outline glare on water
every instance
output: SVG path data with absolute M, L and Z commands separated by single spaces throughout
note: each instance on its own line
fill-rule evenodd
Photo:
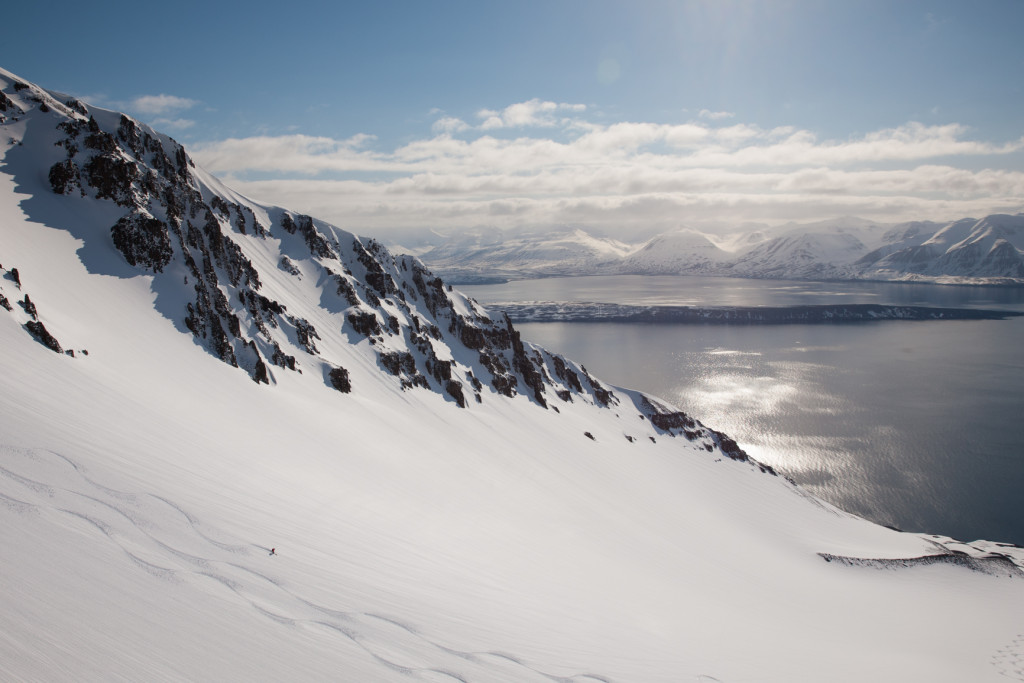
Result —
M 946 534 L 969 540 L 983 538 L 1024 544 L 1024 409 L 1024 318 L 997 321 L 892 321 L 858 324 L 736 326 L 609 323 L 518 323 L 524 338 L 583 362 L 593 374 L 613 384 L 640 389 L 674 403 L 706 424 L 729 434 L 752 456 L 774 466 L 816 494 L 852 512 L 900 528 Z M 486 305 L 493 301 L 562 300 L 643 304 L 756 305 L 779 306 L 842 301 L 1024 310 L 1024 290 L 873 283 L 795 283 L 706 278 L 631 277 L 554 279 L 462 288 Z

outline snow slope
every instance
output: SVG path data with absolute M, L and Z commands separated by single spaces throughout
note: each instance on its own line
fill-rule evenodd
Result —
M 474 230 L 458 232 L 445 238 L 442 242 L 427 249 L 417 250 L 419 255 L 430 262 L 432 267 L 462 281 L 496 278 L 601 272 L 609 264 L 616 264 L 632 250 L 629 246 L 616 240 L 593 236 L 579 229 L 537 233 L 509 234 Z
M 139 125 L 140 157 L 120 135 L 121 116 L 65 101 L 3 72 L 3 159 L 0 176 L 0 292 L 11 308 L 0 313 L 0 544 L 5 551 L 0 567 L 0 677 L 6 680 L 703 681 L 1024 680 L 1024 551 L 985 542 L 965 543 L 882 528 L 819 502 L 747 458 L 727 438 L 637 392 L 602 385 L 581 367 L 519 340 L 506 323 L 440 283 L 412 259 L 395 259 L 369 240 L 236 195 L 177 155 L 174 142 Z M 110 175 L 78 173 L 74 192 L 56 194 L 50 169 L 70 158 L 83 169 L 104 154 L 110 169 L 137 168 L 131 183 L 107 185 Z M 55 125 L 91 117 L 107 135 L 69 157 L 67 144 L 98 132 L 69 136 Z M 39 321 L 68 354 L 46 347 L 25 326 Z M 350 391 L 339 391 L 329 372 L 345 368 Z M 145 218 L 163 222 L 170 240 L 168 261 L 160 227 Z M 459 381 L 464 403 L 448 388 Z M 113 231 L 127 214 L 136 222 Z
M 866 252 L 872 236 L 878 229 L 876 225 L 854 222 L 851 226 L 848 220 L 848 225 L 827 223 L 791 228 L 756 245 L 736 258 L 728 267 L 732 274 L 748 277 L 795 279 L 850 279 L 855 274 L 848 266 Z
M 659 235 L 649 240 L 641 247 L 622 260 L 621 269 L 625 272 L 651 274 L 700 273 L 709 271 L 714 272 L 725 262 L 729 260 L 731 254 L 721 249 L 706 236 L 692 229 L 681 229 L 675 232 Z
M 985 282 L 1000 280 L 1018 283 L 1024 282 L 1024 215 L 992 215 L 980 220 L 966 219 L 947 224 L 922 243 L 908 245 L 893 251 L 876 260 L 869 256 L 862 259 L 865 274 L 873 274 L 881 279 L 927 279 L 956 282 L 964 279 Z

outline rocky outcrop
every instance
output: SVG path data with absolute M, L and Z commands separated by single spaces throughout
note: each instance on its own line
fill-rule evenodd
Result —
M 273 382 L 271 367 L 300 371 L 300 365 L 290 347 L 301 349 L 310 357 L 319 358 L 321 337 L 312 324 L 263 291 L 260 273 L 242 246 L 246 239 L 301 237 L 302 250 L 293 241 L 277 261 L 279 268 L 299 278 L 304 270 L 323 273 L 344 310 L 345 329 L 374 346 L 382 367 L 404 387 L 435 390 L 465 408 L 467 386 L 481 402 L 486 381 L 497 394 L 513 397 L 521 390 L 539 405 L 547 406 L 548 386 L 556 393 L 586 394 L 587 399 L 606 404 L 610 396 L 596 383 L 585 392 L 576 372 L 562 360 L 554 379 L 547 373 L 545 356 L 522 341 L 506 316 L 495 322 L 475 305 L 460 297 L 415 259 L 396 259 L 378 242 L 346 234 L 307 215 L 271 208 L 271 227 L 267 228 L 251 206 L 199 182 L 192 172 L 194 166 L 180 144 L 123 115 L 95 112 L 78 101 L 51 102 L 40 89 L 39 100 L 61 114 L 56 121 L 63 158 L 50 165 L 48 177 L 52 192 L 72 199 L 79 196 L 111 202 L 125 211 L 110 229 L 109 241 L 128 265 L 157 277 L 160 290 L 181 289 L 186 301 L 181 320 L 200 344 L 225 363 L 245 369 L 257 383 Z M 8 97 L 4 111 L 14 112 L 17 105 Z
M 65 353 L 74 358 L 75 352 L 70 349 L 65 350 L 56 338 L 46 327 L 42 321 L 38 307 L 26 290 L 21 299 L 15 300 L 23 313 L 18 316 L 24 321 L 22 325 L 28 334 L 41 344 L 57 353 Z M 17 268 L 13 268 L 3 273 L 0 282 L 5 281 L 12 283 L 17 290 L 22 291 L 21 274 Z M 0 284 L 0 308 L 14 314 L 15 308 L 10 299 L 2 290 L 4 285 Z M 4 271 L 2 265 L 0 265 L 0 271 Z M 88 355 L 88 351 L 83 351 L 84 355 Z
M 314 340 L 321 339 L 315 328 L 306 319 L 288 316 L 288 320 L 293 326 L 297 342 L 309 355 L 316 355 L 319 353 Z
M 344 368 L 340 367 L 334 367 L 329 370 L 328 375 L 330 385 L 336 390 L 342 393 L 350 393 L 352 389 L 348 371 Z
M 484 379 L 496 393 L 511 397 L 523 391 L 537 403 L 546 407 L 549 383 L 555 392 L 584 392 L 576 372 L 560 361 L 560 375 L 550 378 L 542 354 L 526 345 L 505 315 L 496 322 L 470 302 L 456 306 L 453 291 L 414 259 L 397 260 L 378 242 L 341 234 L 306 215 L 280 211 L 275 226 L 265 229 L 253 209 L 201 186 L 191 174 L 192 165 L 181 146 L 123 115 L 116 130 L 104 130 L 85 108 L 59 123 L 65 158 L 50 167 L 51 190 L 70 197 L 78 193 L 124 206 L 126 213 L 111 227 L 110 241 L 129 265 L 158 276 L 182 272 L 187 299 L 183 313 L 183 324 L 205 348 L 226 363 L 246 370 L 258 384 L 274 381 L 269 367 L 300 371 L 296 356 L 286 351 L 288 343 L 318 358 L 320 334 L 306 319 L 289 313 L 285 305 L 261 292 L 261 276 L 239 241 L 286 235 L 300 236 L 306 252 L 279 256 L 278 266 L 294 276 L 302 275 L 296 257 L 325 274 L 345 311 L 346 328 L 376 348 L 383 368 L 406 388 L 434 389 L 465 408 L 467 386 L 481 402 Z M 591 383 L 586 396 L 605 405 L 611 397 L 599 384 Z M 439 348 L 452 350 L 461 360 L 439 356 Z
M 32 125 L 57 126 L 57 144 L 46 151 L 43 173 L 58 202 L 87 202 L 70 207 L 116 219 L 107 231 L 85 236 L 91 250 L 106 248 L 123 259 L 123 265 L 151 278 L 160 311 L 182 324 L 200 346 L 228 365 L 244 370 L 257 384 L 275 384 L 277 371 L 301 372 L 304 364 L 321 370 L 325 385 L 345 395 L 354 391 L 362 373 L 371 372 L 375 360 L 384 381 L 395 381 L 403 390 L 432 392 L 463 409 L 490 400 L 519 397 L 557 412 L 552 397 L 563 403 L 589 403 L 606 409 L 620 405 L 620 397 L 589 374 L 584 367 L 523 340 L 506 313 L 492 315 L 434 275 L 422 262 L 409 256 L 395 257 L 377 241 L 353 235 L 307 215 L 246 201 L 196 169 L 181 145 L 126 116 L 92 109 L 76 101 L 61 102 L 36 89 L 37 108 L 49 111 Z M 661 433 L 706 440 L 738 460 L 746 455 L 730 439 L 650 403 L 643 411 Z M 41 342 L 59 352 L 61 348 L 39 319 L 27 293 L 19 302 L 32 320 L 26 327 Z M 5 94 L 0 102 L 3 114 L 34 115 Z M 355 367 L 342 359 L 361 358 Z M 166 310 L 179 301 L 181 310 Z
M 36 320 L 32 320 L 25 323 L 25 327 L 33 337 L 43 345 L 57 353 L 63 353 L 63 350 L 59 342 L 48 331 L 43 323 Z
M 692 442 L 701 442 L 707 451 L 719 450 L 722 454 L 734 460 L 751 463 L 763 472 L 773 475 L 778 473 L 770 466 L 759 462 L 750 457 L 734 440 L 721 432 L 709 428 L 684 412 L 673 410 L 646 396 L 637 404 L 641 411 L 640 418 L 649 420 L 653 426 L 663 433 L 674 436 L 681 436 Z
M 189 301 L 182 312 L 184 325 L 201 344 L 226 363 L 246 369 L 257 382 L 270 383 L 266 360 L 279 367 L 296 370 L 294 357 L 284 352 L 274 335 L 284 315 L 284 306 L 259 293 L 261 284 L 258 272 L 231 234 L 266 237 L 268 233 L 251 209 L 214 194 L 205 202 L 202 189 L 190 171 L 194 166 L 180 145 L 121 114 L 116 129 L 104 130 L 81 102 L 67 105 L 68 116 L 56 124 L 62 136 L 57 145 L 65 150 L 65 158 L 49 168 L 50 187 L 56 194 L 91 196 L 126 208 L 126 212 L 110 229 L 110 241 L 129 265 L 154 274 L 164 273 L 174 262 Z M 312 335 L 301 327 L 297 334 L 303 347 L 312 348 Z M 243 305 L 239 311 L 230 301 L 237 300 Z
M 512 349 L 512 367 L 516 374 L 522 378 L 524 383 L 532 392 L 532 396 L 537 403 L 546 408 L 547 404 L 544 396 L 545 390 L 545 382 L 541 371 L 542 365 L 526 355 L 526 349 L 521 339 L 518 331 L 514 330 L 511 323 L 506 317 Z M 608 402 L 599 399 L 604 405 Z
M 139 213 L 133 213 L 120 219 L 111 230 L 111 235 L 114 245 L 131 265 L 138 266 L 161 273 L 163 268 L 170 262 L 173 252 L 167 224 L 150 216 Z
M 281 227 L 288 233 L 301 235 L 313 256 L 324 258 L 336 257 L 336 253 L 323 235 L 316 230 L 311 217 L 304 215 L 299 215 L 293 219 L 292 215 L 286 212 L 282 214 Z
M 23 299 L 18 302 L 25 312 L 34 320 L 38 320 L 38 313 L 35 304 L 32 302 L 28 293 L 26 293 Z

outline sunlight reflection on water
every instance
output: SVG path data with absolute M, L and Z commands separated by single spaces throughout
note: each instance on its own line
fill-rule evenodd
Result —
M 729 434 L 752 456 L 774 466 L 815 494 L 847 510 L 888 525 L 968 539 L 985 538 L 1024 544 L 1024 404 L 1024 318 L 1001 321 L 890 322 L 840 325 L 705 326 L 604 323 L 549 323 L 517 324 L 524 338 L 584 363 L 597 377 L 614 385 L 636 388 L 668 400 L 711 427 Z M 777 305 L 824 303 L 837 300 L 944 306 L 981 306 L 1024 310 L 1024 289 L 943 288 L 914 285 L 739 282 L 721 278 L 629 278 L 582 278 L 587 283 L 539 281 L 501 285 L 501 300 L 517 300 L 516 287 L 525 289 L 524 299 L 559 300 L 560 289 L 569 287 L 565 300 L 650 304 L 653 298 L 666 303 Z M 470 294 L 485 302 L 490 287 L 478 287 Z

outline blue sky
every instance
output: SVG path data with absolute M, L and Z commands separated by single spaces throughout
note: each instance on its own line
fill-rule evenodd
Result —
M 4 9 L 3 67 L 33 82 L 129 113 L 184 142 L 199 162 L 248 195 L 304 211 L 371 235 L 400 229 L 577 225 L 626 236 L 675 227 L 814 220 L 843 214 L 883 220 L 944 219 L 1024 208 L 1024 1 L 980 1 L 647 1 L 563 0 L 504 2 L 175 3 L 79 3 L 35 1 Z

